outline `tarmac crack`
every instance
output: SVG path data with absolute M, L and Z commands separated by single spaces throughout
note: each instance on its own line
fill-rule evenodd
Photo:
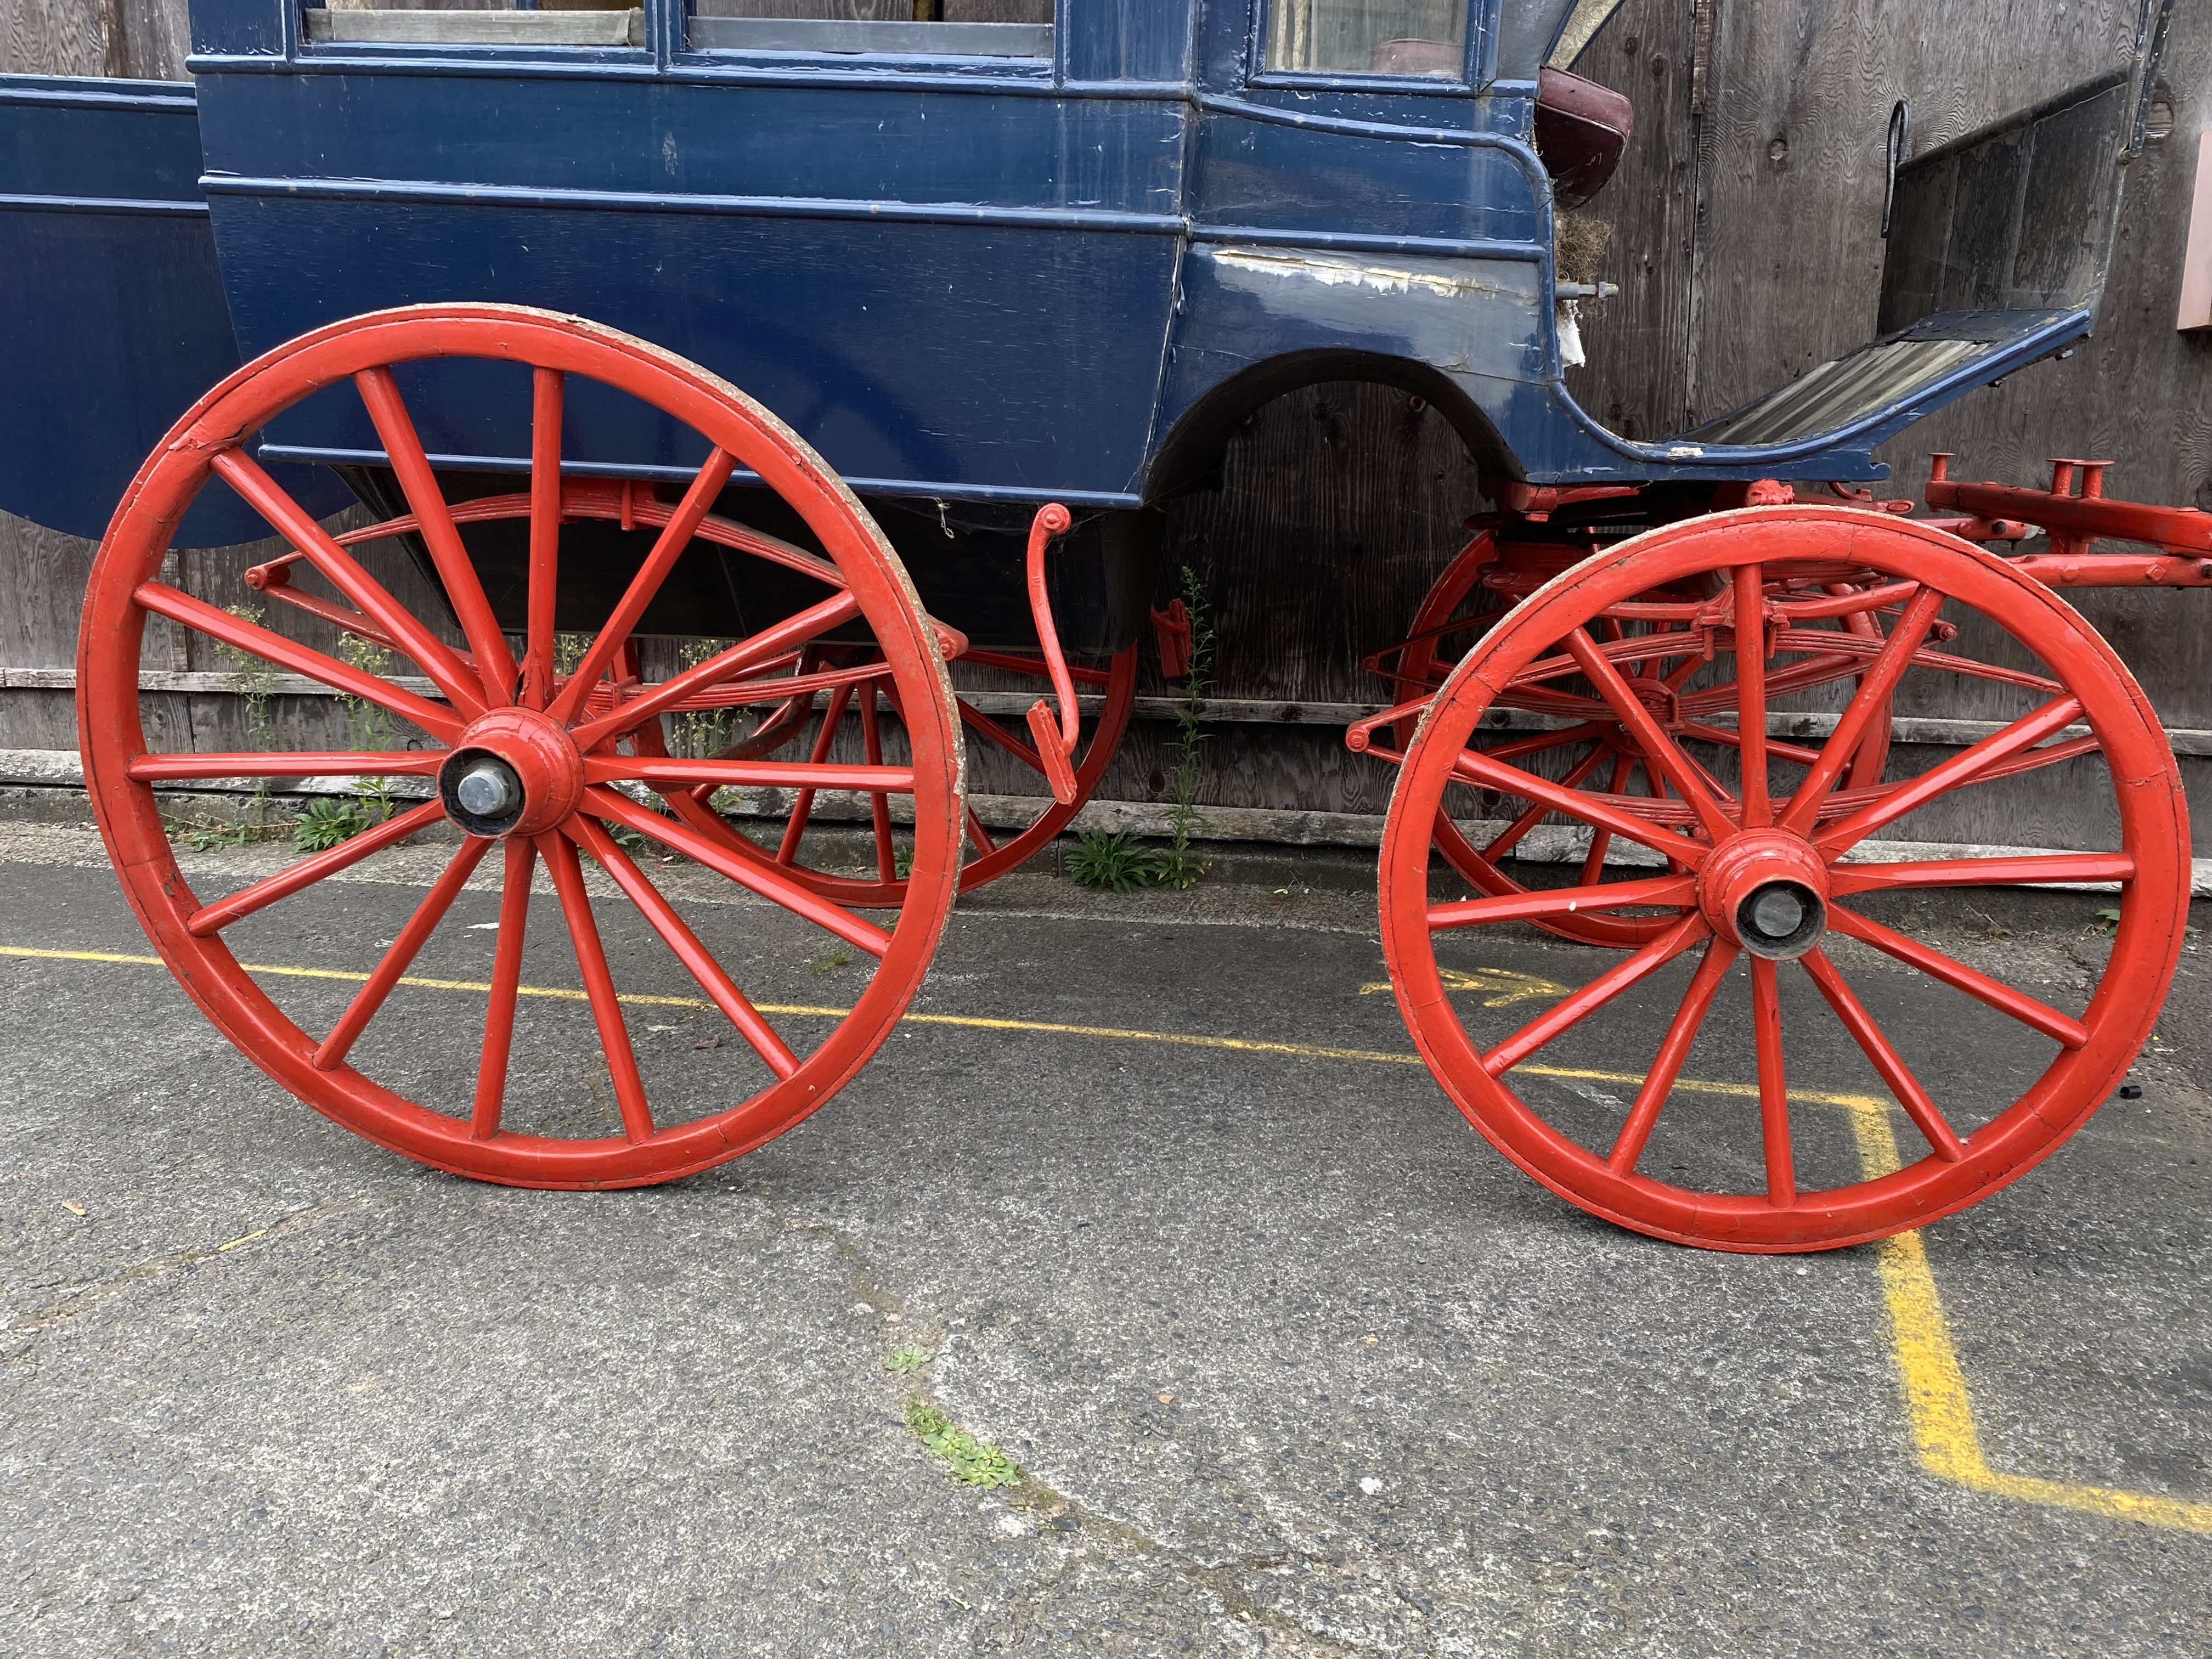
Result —
M 143 1285 L 166 1279 L 235 1252 L 277 1243 L 295 1232 L 371 1204 L 374 1195 L 359 1195 L 310 1206 L 287 1213 L 266 1225 L 221 1243 L 171 1252 L 136 1263 L 120 1272 L 76 1288 L 69 1296 L 46 1307 L 17 1316 L 9 1323 L 9 1333 L 26 1334 L 64 1325 Z
M 1209 1592 L 1228 1618 L 1237 1623 L 1323 1644 L 1326 1651 L 1350 1655 L 1374 1650 L 1276 1611 L 1259 1601 L 1244 1577 L 1297 1566 L 1327 1567 L 1326 1558 L 1299 1549 L 1209 1560 L 1159 1538 L 1125 1518 L 1102 1511 L 1022 1467 L 1018 1483 L 1006 1491 L 1008 1501 L 1043 1518 L 1035 1535 L 1059 1534 L 1072 1544 L 1047 1582 L 1058 1583 L 1080 1569 L 1094 1540 L 1158 1560 Z M 850 1231 L 821 1218 L 805 1215 L 757 1188 L 750 1194 L 790 1231 L 820 1239 L 833 1247 L 848 1270 L 848 1289 L 855 1300 L 873 1309 L 880 1319 L 941 1345 L 951 1327 L 933 1315 L 921 1314 L 896 1290 Z M 907 1395 L 955 1419 L 955 1414 L 916 1371 L 902 1377 Z M 1074 1528 L 1063 1530 L 1051 1522 L 1072 1517 Z

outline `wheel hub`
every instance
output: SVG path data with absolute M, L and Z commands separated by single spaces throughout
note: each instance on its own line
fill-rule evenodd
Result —
M 439 791 L 447 815 L 468 834 L 485 837 L 538 835 L 553 828 L 577 810 L 585 780 L 580 753 L 564 729 L 537 711 L 509 707 L 490 712 L 466 730 L 439 771 Z
M 1803 838 L 1777 829 L 1747 831 L 1725 842 L 1706 862 L 1699 875 L 1698 895 L 1701 909 L 1714 929 L 1753 955 L 1774 960 L 1788 960 L 1804 955 L 1818 945 L 1826 930 L 1828 886 L 1825 863 Z

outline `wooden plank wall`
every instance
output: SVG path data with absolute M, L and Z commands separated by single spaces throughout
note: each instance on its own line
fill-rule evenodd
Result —
M 1892 102 L 1911 100 L 1916 152 L 2090 76 L 2131 51 L 2142 0 L 1962 0 L 1914 9 L 1860 0 L 1628 0 L 1579 67 L 1636 100 L 1638 128 L 1619 175 L 1590 208 L 1613 227 L 1601 274 L 1625 289 L 1585 325 L 1592 361 L 1569 382 L 1599 419 L 1634 437 L 1660 436 L 1736 404 L 1871 336 L 1879 284 L 1883 135 Z M 1291 395 L 1260 412 L 1231 444 L 1224 489 L 1177 506 L 1168 524 L 1162 592 L 1185 563 L 1200 572 L 1216 604 L 1223 698 L 1367 703 L 1381 694 L 1358 659 L 1394 636 L 1481 503 L 1472 468 L 1444 422 L 1382 387 L 1328 385 Z M 1890 453 L 1896 495 L 1917 492 L 1930 447 L 1960 452 L 1959 474 L 2032 481 L 2049 453 L 2115 455 L 2114 493 L 2212 507 L 2212 344 L 2173 331 L 2185 195 L 2197 134 L 2212 124 L 2212 7 L 2179 5 L 2162 77 L 2172 137 L 2150 143 L 2130 171 L 2118 252 L 2097 337 L 2066 363 L 2038 367 L 1916 428 Z M 1222 805 L 1371 814 L 1385 805 L 1392 776 L 1323 726 L 1222 726 L 1210 745 L 1209 801 Z M 0 69 L 181 77 L 183 0 L 10 0 Z M 2212 597 L 2149 593 L 2081 596 L 2175 727 L 2212 728 Z M 89 545 L 0 517 L 0 668 L 67 665 Z M 1959 839 L 2082 841 L 2099 828 L 2048 789 L 2035 799 L 1990 798 L 1951 827 Z M 60 747 L 73 741 L 66 692 L 0 691 L 0 747 Z M 236 741 L 234 699 L 167 693 L 149 699 L 149 721 L 177 746 Z M 1149 799 L 1164 772 L 1165 726 L 1139 723 L 1101 792 L 1109 799 Z M 253 550 L 183 556 L 177 576 L 218 604 L 248 599 L 235 572 L 264 553 Z M 302 700 L 283 716 L 303 737 L 336 714 Z M 1957 700 L 1911 712 L 1970 716 L 1984 711 Z M 411 568 L 379 572 L 410 593 Z M 976 787 L 1011 787 L 983 767 Z M 1145 691 L 1162 691 L 1147 655 Z

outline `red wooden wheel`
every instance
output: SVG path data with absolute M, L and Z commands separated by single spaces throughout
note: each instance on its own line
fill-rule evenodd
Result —
M 963 803 L 957 729 L 937 632 L 878 528 L 813 452 L 769 413 L 707 371 L 628 336 L 552 313 L 495 305 L 423 306 L 358 317 L 305 336 L 246 366 L 200 400 L 150 458 L 124 498 L 93 568 L 79 653 L 81 739 L 94 805 L 129 899 L 178 980 L 245 1056 L 313 1107 L 366 1138 L 443 1170 L 509 1184 L 567 1188 L 650 1184 L 726 1161 L 792 1126 L 848 1080 L 892 1030 L 927 968 L 954 897 Z M 571 376 L 629 394 L 691 431 L 708 456 L 679 504 L 653 506 L 662 533 L 568 673 L 558 664 L 553 611 L 562 512 L 561 414 Z M 471 358 L 528 366 L 533 386 L 527 627 L 519 664 L 486 599 L 390 370 L 424 358 Z M 425 747 L 373 752 L 149 754 L 136 695 L 143 635 L 152 615 L 373 705 L 425 734 Z M 302 398 L 349 381 L 370 413 L 468 645 L 457 650 L 399 603 L 260 471 L 241 441 Z M 791 654 L 864 628 L 907 716 L 909 760 L 880 766 L 655 758 L 658 716 L 695 696 L 744 690 Z M 224 930 L 443 819 L 463 832 L 453 859 L 331 1030 L 319 1038 L 295 1024 L 225 945 Z M 726 786 L 833 787 L 912 795 L 915 831 L 905 906 L 885 928 L 641 805 L 629 792 Z M 747 467 L 800 514 L 830 558 L 752 536 L 739 550 L 819 582 L 821 598 L 675 677 L 617 694 L 607 674 L 734 467 Z M 212 904 L 194 895 L 173 858 L 152 787 L 191 778 L 337 775 L 435 779 L 434 798 Z M 199 489 L 217 476 L 240 492 L 354 608 L 322 603 L 323 614 L 405 656 L 436 688 L 429 697 L 198 600 L 160 580 L 168 531 Z M 683 911 L 616 843 L 622 827 L 654 836 L 874 964 L 849 1012 L 794 1046 L 740 990 Z M 353 1063 L 357 1043 L 495 844 L 501 848 L 501 902 L 482 1043 L 428 1066 L 465 1092 L 452 1110 L 423 1104 Z M 620 1127 L 593 1137 L 521 1133 L 504 1122 L 534 868 L 542 861 L 558 899 Z M 602 917 L 634 908 L 730 1024 L 755 1064 L 745 1097 L 687 1116 L 655 1113 L 615 976 L 636 954 L 602 934 Z M 599 866 L 622 898 L 592 901 L 579 854 Z
M 1803 1250 L 1881 1237 L 1954 1211 L 2018 1178 L 2080 1125 L 2115 1085 L 2154 1023 L 2182 943 L 2190 876 L 2182 786 L 2154 711 L 2106 644 L 2062 600 L 1984 550 L 1911 523 L 1811 505 L 1724 514 L 1650 532 L 1550 582 L 1506 617 L 1451 672 L 1406 754 L 1388 819 L 1381 867 L 1383 944 L 1402 1012 L 1429 1066 L 1469 1121 L 1525 1171 L 1573 1203 L 1626 1226 L 1686 1243 L 1741 1250 Z M 2110 960 L 2080 1012 L 2055 1008 L 1864 912 L 1917 889 L 2118 881 L 2120 917 Z M 1601 868 L 1559 889 L 1431 904 L 1426 889 L 1430 837 L 1445 787 L 1455 779 L 1498 789 L 1653 850 L 1652 870 Z M 2061 765 L 2070 787 L 2108 793 L 2118 845 L 2113 851 L 1883 864 L 1848 859 L 1870 836 L 1954 791 Z M 1515 1030 L 1474 1032 L 1482 1012 L 1453 1007 L 1439 966 L 1493 924 L 1591 913 L 1644 915 L 1654 936 L 1579 989 Z M 1485 712 L 1508 693 L 1618 721 L 1670 788 L 1665 799 L 1597 793 L 1542 778 L 1469 744 Z M 1868 731 L 1910 678 L 1955 685 L 1963 673 L 2015 708 L 1996 732 L 1909 780 L 1852 787 L 1848 772 Z M 1735 617 L 1756 605 L 1763 648 L 1745 651 L 1726 681 L 1746 764 L 1732 793 L 1638 696 L 1622 666 L 1735 652 Z M 1929 1150 L 1893 1173 L 1865 1179 L 1834 1116 L 1810 1124 L 1788 1093 L 1814 1054 L 1833 1057 L 1839 1024 Z M 1939 1046 L 1914 1064 L 1845 978 L 1844 964 L 1861 945 L 1915 969 L 1909 1000 L 1960 994 L 1934 1024 L 2000 1017 L 2004 1036 L 1962 1068 Z M 1837 659 L 1850 659 L 1848 702 L 1787 790 L 1770 775 L 1793 760 L 1765 738 L 1768 710 L 1793 689 L 1834 682 Z M 1616 1072 L 1653 1051 L 1634 1098 L 1597 1107 L 1540 1073 Z M 2010 637 L 1976 658 L 1936 649 L 1944 612 Z M 1702 579 L 1714 592 L 1703 605 L 1655 605 L 1644 596 Z M 1695 1042 L 1704 1092 L 1676 1087 Z M 1741 957 L 1748 995 L 1720 996 Z M 1933 1045 L 1923 1013 L 1905 1047 Z
M 1134 696 L 1137 650 L 1133 644 L 1100 666 L 1069 665 L 1068 672 L 1079 690 L 1101 695 L 1097 711 L 1084 715 L 1073 799 L 1063 804 L 1052 798 L 1045 769 L 1034 747 L 1009 724 L 979 708 L 977 693 L 955 689 L 956 705 L 967 743 L 996 747 L 1035 775 L 1036 814 L 1024 827 L 993 832 L 969 803 L 964 812 L 959 890 L 969 891 L 1020 866 L 1062 831 L 1094 793 L 1126 730 Z M 807 844 L 821 845 L 820 830 L 842 826 L 822 822 L 814 792 L 800 790 L 769 860 L 810 890 L 845 906 L 894 907 L 904 902 L 906 884 L 897 867 L 902 830 L 882 794 L 871 797 L 868 828 L 875 867 L 872 876 L 852 874 L 828 863 Z M 747 753 L 803 753 L 817 763 L 830 757 L 846 714 L 856 714 L 863 759 L 874 763 L 901 748 L 904 720 L 896 690 L 860 665 L 853 682 L 793 697 L 791 714 L 744 745 Z M 957 679 L 964 667 L 1030 681 L 1023 702 L 1052 692 L 1047 666 L 1042 657 L 964 649 L 951 665 Z M 823 670 L 811 665 L 794 665 L 793 674 L 823 678 Z M 809 725 L 817 705 L 822 718 Z
M 1499 544 L 1493 532 L 1480 531 L 1432 584 L 1389 668 L 1394 702 L 1410 702 L 1440 686 L 1453 668 L 1520 599 L 1577 562 L 1572 548 L 1553 544 Z M 1552 730 L 1506 738 L 1488 750 L 1498 760 L 1528 763 L 1571 787 L 1620 797 L 1632 790 L 1663 799 L 1671 789 L 1663 775 L 1655 777 L 1626 727 L 1604 709 L 1584 720 L 1559 713 L 1540 687 L 1522 695 L 1510 689 L 1493 702 L 1493 719 L 1507 711 L 1552 715 Z M 1489 896 L 1528 890 L 1499 861 L 1513 857 L 1535 829 L 1560 817 L 1546 804 L 1531 801 L 1516 805 L 1499 829 L 1478 846 L 1455 820 L 1449 797 L 1435 819 L 1433 845 L 1469 887 Z M 1734 733 L 1696 719 L 1699 714 L 1732 708 L 1735 692 L 1726 677 L 1676 663 L 1667 676 L 1674 731 L 1698 725 L 1702 738 L 1733 747 Z M 1531 919 L 1540 929 L 1575 942 L 1599 945 L 1638 945 L 1656 938 L 1662 924 L 1650 916 L 1577 915 Z M 1871 722 L 1853 756 L 1846 778 L 1854 785 L 1879 783 L 1888 749 L 1890 726 L 1886 718 Z M 1608 830 L 1593 826 L 1582 860 L 1582 881 L 1591 882 L 1619 846 Z M 1844 678 L 1860 659 L 1849 655 L 1799 671 L 1796 690 Z M 1864 635 L 1875 626 L 1863 611 L 1847 611 L 1840 620 L 1845 629 Z M 1396 722 L 1395 740 L 1401 752 L 1412 739 L 1414 719 Z M 1618 617 L 1601 618 L 1601 631 L 1618 641 L 1629 626 Z M 1832 597 L 1857 592 L 1846 579 L 1820 584 Z M 1632 681 L 1656 680 L 1640 663 L 1625 663 Z M 1641 599 L 1658 603 L 1694 596 L 1648 592 Z M 1795 745 L 1777 744 L 1778 756 L 1797 752 Z

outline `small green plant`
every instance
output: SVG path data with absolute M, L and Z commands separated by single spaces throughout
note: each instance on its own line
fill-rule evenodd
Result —
M 594 635 L 590 633 L 556 633 L 554 636 L 554 658 L 556 672 L 562 674 L 573 673 L 579 665 Z
M 360 752 L 387 750 L 394 744 L 391 715 L 385 709 L 363 699 L 344 695 L 340 700 L 349 747 Z M 354 814 L 362 830 L 387 821 L 395 809 L 391 778 L 380 775 L 356 777 L 352 787 L 356 799 Z M 349 634 L 341 636 L 337 652 L 343 661 L 363 672 L 380 677 L 390 672 L 394 653 L 375 641 Z
M 724 734 L 733 711 L 721 708 L 678 711 L 670 720 L 676 753 L 689 757 L 711 757 L 719 753 L 729 741 Z M 679 651 L 680 667 L 688 670 L 707 661 L 735 641 L 716 638 L 701 637 L 685 640 Z
M 190 820 L 165 819 L 165 833 L 192 852 L 222 850 L 281 837 L 289 829 L 287 824 L 244 821 L 228 821 L 204 817 Z
M 972 1435 L 959 1428 L 940 1410 L 917 1396 L 908 1399 L 904 1418 L 910 1430 L 930 1451 L 950 1463 L 956 1478 L 962 1485 L 987 1487 L 1009 1486 L 1019 1483 L 1022 1471 L 999 1447 L 978 1442 Z
M 1205 824 L 1196 803 L 1204 781 L 1200 749 L 1206 737 L 1200 728 L 1206 696 L 1211 687 L 1214 640 L 1203 583 L 1194 568 L 1185 565 L 1181 574 L 1190 633 L 1188 669 L 1177 714 L 1174 759 L 1163 799 L 1170 830 L 1170 846 L 1157 855 L 1153 882 L 1179 890 L 1193 886 L 1205 872 L 1206 860 L 1191 852 L 1191 836 Z
M 894 869 L 896 878 L 901 880 L 910 878 L 914 860 L 914 849 L 911 845 L 901 844 L 894 848 Z
M 914 1375 L 933 1357 L 928 1350 L 915 1345 L 902 1345 L 893 1351 L 886 1362 L 886 1369 L 897 1375 Z
M 810 975 L 818 976 L 848 964 L 853 959 L 851 951 L 841 948 L 833 950 L 811 960 L 805 965 Z
M 295 823 L 293 838 L 295 846 L 302 852 L 313 853 L 327 850 L 374 826 L 382 820 L 372 817 L 373 809 L 362 801 L 318 796 L 310 800 Z
M 1079 885 L 1097 891 L 1131 892 L 1155 884 L 1160 865 L 1160 854 L 1140 845 L 1130 832 L 1085 830 L 1079 833 L 1077 844 L 1068 855 L 1068 875 Z
M 232 665 L 231 683 L 244 705 L 251 747 L 264 750 L 275 748 L 275 726 L 270 706 L 278 673 L 274 665 L 228 643 L 217 642 L 216 651 Z M 224 607 L 228 615 L 258 626 L 264 614 L 264 606 L 240 603 Z M 270 781 L 266 777 L 257 781 L 252 818 L 257 825 L 264 822 Z M 216 844 L 240 844 L 236 841 Z

